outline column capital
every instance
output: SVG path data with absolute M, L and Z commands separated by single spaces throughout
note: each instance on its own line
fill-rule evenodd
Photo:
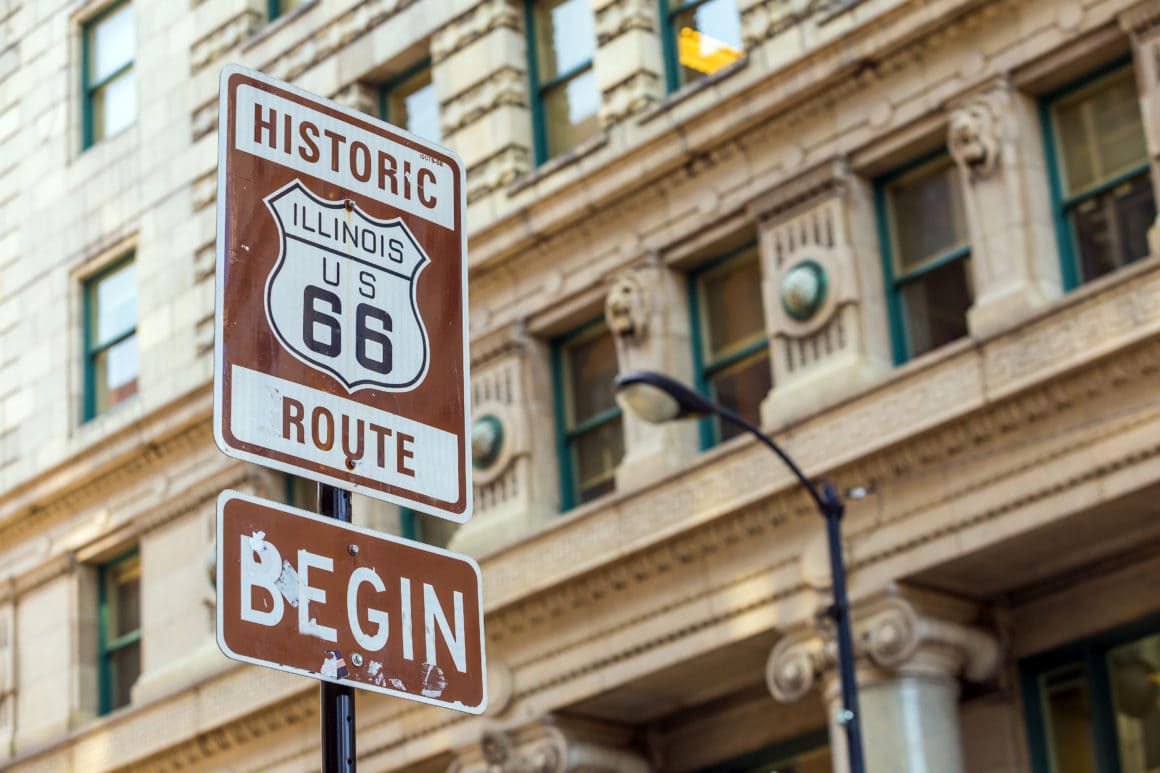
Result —
M 570 721 L 547 716 L 519 725 L 491 725 L 484 728 L 478 741 L 458 750 L 457 757 L 448 769 L 448 773 L 565 773 L 583 771 L 587 773 L 648 773 L 650 766 L 643 758 L 623 747 L 628 734 L 620 728 L 593 723 Z
M 861 683 L 905 675 L 952 679 L 960 676 L 972 681 L 984 681 L 996 675 L 1001 663 L 1001 652 L 995 637 L 971 624 L 977 617 L 977 606 L 961 600 L 935 594 L 894 588 L 855 606 L 853 613 L 854 643 Z M 766 666 L 766 682 L 773 696 L 782 702 L 793 702 L 805 696 L 824 678 L 828 683 L 827 692 L 837 689 L 837 653 L 832 624 L 821 610 L 813 623 L 787 633 L 772 650 Z

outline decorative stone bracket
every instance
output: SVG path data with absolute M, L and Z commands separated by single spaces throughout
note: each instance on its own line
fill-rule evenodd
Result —
M 854 611 L 855 652 L 859 659 L 859 686 L 877 679 L 888 679 L 895 675 L 924 675 L 940 678 L 962 677 L 975 682 L 986 681 L 998 672 L 1003 658 L 998 643 L 989 633 L 967 623 L 976 617 L 975 606 L 958 600 L 928 594 L 891 590 L 886 594 L 870 601 Z M 785 637 L 773 648 L 766 667 L 766 683 L 775 698 L 782 702 L 794 702 L 809 693 L 823 676 L 832 682 L 831 687 L 837 688 L 836 644 L 827 618 L 818 617 L 825 622 Z
M 627 740 L 627 734 L 616 728 L 588 723 L 581 723 L 547 717 L 528 724 L 517 726 L 494 726 L 483 730 L 479 741 L 459 750 L 457 758 L 448 769 L 448 773 L 648 773 L 650 766 L 642 757 L 627 749 L 618 747 Z

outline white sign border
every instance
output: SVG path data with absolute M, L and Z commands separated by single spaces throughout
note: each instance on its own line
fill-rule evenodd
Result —
M 321 673 L 238 654 L 230 649 L 224 638 L 224 604 L 220 598 L 215 602 L 215 637 L 221 654 L 234 661 L 265 667 L 314 679 L 339 684 L 476 715 L 482 714 L 487 710 L 489 699 L 487 686 L 486 639 L 484 624 L 483 585 L 482 572 L 477 562 L 470 556 L 365 528 L 304 510 L 226 488 L 218 497 L 216 519 L 215 577 L 217 593 L 221 594 L 225 585 L 224 576 L 224 508 L 229 501 L 240 500 L 279 511 L 290 515 L 303 517 L 378 540 L 390 542 L 460 560 L 471 566 L 477 578 L 479 621 L 480 670 L 483 690 L 480 704 L 471 708 L 459 702 L 443 701 L 421 695 L 348 679 L 324 677 Z
M 308 467 L 274 459 L 230 446 L 225 440 L 223 411 L 224 385 L 224 283 L 226 228 L 226 159 L 228 152 L 228 86 L 231 75 L 242 75 L 324 106 L 360 122 L 386 127 L 390 131 L 412 140 L 421 146 L 433 146 L 431 142 L 385 122 L 251 69 L 229 62 L 222 69 L 219 82 L 217 226 L 215 276 L 215 315 L 213 429 L 215 442 L 221 452 L 227 456 L 402 506 L 462 524 L 470 520 L 474 509 L 471 450 L 471 399 L 469 338 L 466 212 L 466 177 L 464 163 L 456 152 L 438 145 L 438 152 L 453 158 L 458 168 L 459 193 L 461 274 L 462 365 L 463 381 L 462 387 L 464 424 L 462 465 L 465 509 L 460 513 L 397 493 L 389 492 L 318 472 Z

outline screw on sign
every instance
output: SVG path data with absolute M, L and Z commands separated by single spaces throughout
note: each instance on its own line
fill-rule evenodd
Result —
M 471 516 L 466 289 L 465 187 L 462 162 L 452 153 L 373 118 L 232 64 L 223 70 L 221 87 L 215 393 L 215 439 L 225 454 L 460 522 Z
M 486 706 L 485 665 L 480 572 L 471 558 L 369 531 L 310 513 L 226 490 L 218 500 L 218 640 L 223 653 L 237 660 L 472 713 L 481 713 Z

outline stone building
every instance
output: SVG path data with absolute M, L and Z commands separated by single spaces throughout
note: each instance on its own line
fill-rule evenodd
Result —
M 460 529 L 359 497 L 355 520 L 476 555 L 484 573 L 491 709 L 477 718 L 366 693 L 358 695 L 358 760 L 362 771 L 843 771 L 824 533 L 813 504 L 763 445 L 711 420 L 654 426 L 621 412 L 608 387 L 615 373 L 647 368 L 672 374 L 762 425 L 808 472 L 852 493 L 844 526 L 867 754 L 871 773 L 1147 773 L 1160 767 L 1160 231 L 1153 230 L 1160 179 L 1160 3 L 1155 0 L 98 0 L 0 0 L 0 766 L 15 771 L 300 771 L 319 767 L 317 684 L 225 660 L 214 645 L 212 566 L 215 499 L 224 487 L 309 505 L 310 485 L 222 456 L 211 434 L 218 72 L 235 61 L 446 143 L 467 165 L 476 517 Z

